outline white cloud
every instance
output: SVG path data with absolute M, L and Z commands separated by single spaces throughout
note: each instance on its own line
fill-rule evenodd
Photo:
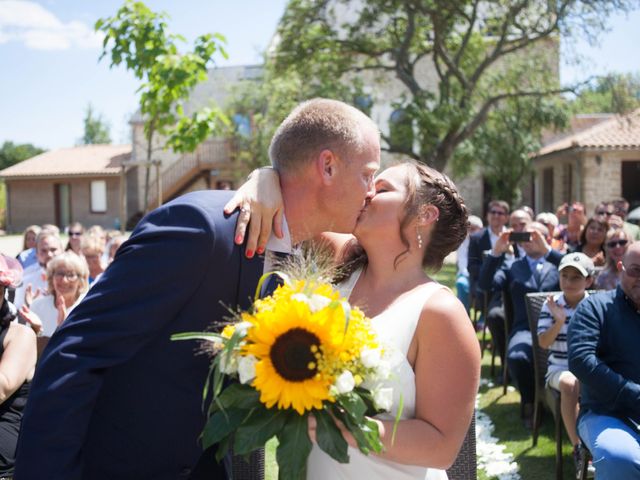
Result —
M 41 50 L 62 50 L 74 47 L 84 49 L 99 48 L 102 43 L 101 35 L 94 32 L 92 28 L 79 21 L 72 21 L 65 23 L 60 20 L 52 13 L 42 6 L 34 2 L 26 0 L 0 0 L 0 43 L 17 42 L 23 43 L 29 48 Z

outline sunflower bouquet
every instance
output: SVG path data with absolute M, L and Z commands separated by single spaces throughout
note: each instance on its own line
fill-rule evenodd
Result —
M 295 279 L 283 274 L 285 281 L 271 296 L 255 301 L 250 311 L 235 313 L 235 322 L 229 324 L 219 333 L 189 333 L 174 335 L 174 339 L 199 339 L 211 342 L 216 352 L 205 387 L 205 395 L 211 394 L 208 417 L 202 436 L 204 449 L 218 442 L 217 459 L 221 460 L 230 449 L 237 455 L 246 455 L 261 447 L 274 435 L 279 441 L 276 453 L 280 479 L 305 478 L 306 463 L 312 447 L 308 432 L 308 416 L 313 415 L 317 421 L 316 438 L 319 447 L 337 461 L 344 463 L 349 462 L 348 445 L 336 423 L 338 420 L 352 434 L 363 453 L 381 452 L 382 445 L 376 423 L 367 417 L 391 409 L 392 389 L 384 386 L 390 370 L 385 352 L 371 327 L 370 320 L 357 308 L 351 307 L 329 283 L 319 278 Z

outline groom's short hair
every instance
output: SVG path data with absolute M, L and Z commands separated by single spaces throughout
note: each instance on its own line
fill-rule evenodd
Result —
M 272 139 L 269 150 L 269 154 L 273 167 L 282 172 L 294 172 L 313 158 L 324 149 L 328 149 L 339 155 L 362 151 L 365 143 L 363 132 L 369 129 L 378 132 L 378 128 L 372 120 L 358 109 L 340 101 L 321 98 L 316 98 L 304 102 L 298 105 L 279 126 Z

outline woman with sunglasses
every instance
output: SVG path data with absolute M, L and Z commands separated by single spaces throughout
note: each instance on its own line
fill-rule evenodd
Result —
M 81 246 L 84 232 L 84 228 L 82 224 L 78 222 L 74 222 L 69 225 L 67 230 L 69 237 L 68 243 L 65 249 L 67 251 L 71 251 L 78 255 L 82 255 Z
M 618 261 L 621 261 L 631 241 L 627 232 L 622 229 L 610 229 L 607 233 L 605 242 L 606 262 L 604 269 L 599 274 L 596 279 L 595 284 L 595 289 L 611 290 L 616 288 L 620 281 L 617 266 Z
M 72 252 L 66 252 L 49 261 L 47 268 L 48 295 L 39 298 L 34 301 L 30 309 L 24 306 L 20 311 L 39 337 L 44 337 L 44 340 L 38 338 L 38 352 L 42 350 L 59 325 L 64 321 L 69 313 L 79 302 L 88 288 L 88 281 L 89 271 L 86 260 Z

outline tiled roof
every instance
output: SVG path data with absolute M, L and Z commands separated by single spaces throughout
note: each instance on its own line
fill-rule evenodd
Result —
M 0 171 L 0 177 L 11 179 L 25 177 L 33 178 L 40 177 L 63 176 L 67 177 L 72 176 L 115 175 L 119 174 L 122 162 L 130 158 L 131 154 L 131 145 L 84 145 L 45 152 Z
M 540 149 L 537 156 L 541 156 L 555 152 L 570 149 L 640 149 L 640 109 L 624 116 L 617 115 L 606 117 L 601 121 L 547 144 Z

